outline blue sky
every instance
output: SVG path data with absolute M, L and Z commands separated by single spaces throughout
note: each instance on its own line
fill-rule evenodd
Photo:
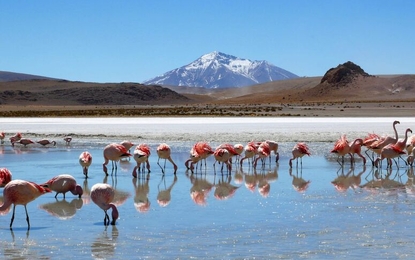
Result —
M 162 1 L 24 1 L 0 1 L 0 70 L 32 74 L 72 80 L 96 82 L 141 82 L 190 63 L 204 54 L 214 51 L 219 51 L 242 58 L 253 60 L 264 60 L 300 76 L 322 76 L 329 69 L 347 61 L 354 62 L 370 74 L 415 74 L 415 1 L 354 0 L 340 1 L 335 0 L 239 1 L 234 0 L 210 1 L 198 0 Z

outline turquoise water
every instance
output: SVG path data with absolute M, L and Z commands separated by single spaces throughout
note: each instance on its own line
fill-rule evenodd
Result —
M 12 147 L 7 142 L 0 147 L 0 167 L 7 167 L 13 174 L 13 179 L 22 179 L 42 183 L 56 175 L 65 173 L 73 175 L 85 190 L 81 200 L 69 193 L 64 200 L 60 194 L 56 200 L 54 192 L 46 194 L 28 204 L 31 228 L 28 232 L 23 206 L 17 206 L 12 232 L 9 228 L 11 212 L 0 217 L 0 250 L 5 259 L 60 259 L 64 258 L 109 259 L 257 259 L 304 258 L 315 259 L 352 258 L 412 258 L 415 252 L 414 214 L 415 210 L 414 187 L 412 183 L 413 169 L 401 163 L 399 168 L 376 170 L 369 163 L 365 168 L 359 159 L 353 168 L 348 163 L 342 168 L 329 152 L 333 145 L 332 141 L 308 142 L 313 156 L 303 158 L 303 167 L 289 170 L 288 163 L 294 143 L 288 140 L 280 142 L 280 161 L 254 170 L 246 164 L 241 168 L 235 163 L 230 176 L 216 165 L 216 175 L 213 167 L 214 157 L 207 158 L 207 167 L 192 174 L 184 168 L 193 141 L 183 140 L 169 142 L 173 152 L 171 156 L 179 167 L 175 177 L 171 164 L 167 163 L 164 176 L 158 164 L 155 150 L 160 140 L 130 139 L 135 143 L 146 142 L 150 144 L 152 153 L 150 160 L 152 172 L 134 180 L 131 174 L 135 164 L 134 160 L 121 162 L 116 173 L 106 177 L 102 170 L 102 150 L 106 143 L 114 140 L 94 134 L 86 137 L 76 137 L 69 147 L 60 141 L 56 147 L 45 148 L 35 145 L 26 148 L 21 146 Z M 104 212 L 89 199 L 89 189 L 97 182 L 107 182 L 117 190 L 116 198 L 120 217 L 115 226 L 103 226 Z M 88 179 L 84 179 L 78 157 L 83 150 L 91 151 L 93 158 Z M 198 204 L 192 199 L 191 192 L 205 187 L 205 200 Z M 136 205 L 147 198 L 150 204 L 146 211 Z M 215 191 L 225 195 L 233 190 L 233 195 L 220 199 L 215 197 Z M 170 198 L 167 205 L 158 204 L 158 197 Z M 296 187 L 310 180 L 306 189 L 301 191 Z M 38 139 L 42 132 L 30 133 L 33 139 Z M 332 182 L 347 188 L 343 190 L 336 189 Z M 245 142 L 235 136 L 232 142 Z M 261 188 L 270 185 L 268 194 Z M 218 146 L 218 142 L 211 142 L 212 147 Z

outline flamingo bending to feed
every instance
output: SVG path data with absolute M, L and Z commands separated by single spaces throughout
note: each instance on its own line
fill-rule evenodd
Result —
M 146 168 L 147 166 L 148 173 L 150 173 L 150 168 L 149 159 L 148 161 L 150 154 L 151 156 L 150 147 L 146 144 L 139 144 L 135 149 L 133 155 L 133 157 L 137 164 L 133 171 L 132 175 L 136 178 L 137 178 L 137 168 L 140 173 L 141 171 L 141 164 L 146 163 Z M 142 171 L 144 172 L 144 167 L 143 165 Z
M 331 153 L 336 153 L 338 156 L 337 161 L 342 167 L 344 163 L 344 156 L 348 154 L 351 158 L 351 164 L 352 162 L 352 156 L 350 152 L 350 148 L 349 143 L 346 137 L 347 136 L 343 134 L 340 139 L 337 140 L 332 150 L 331 149 Z M 341 163 L 339 162 L 339 158 L 341 155 L 342 159 Z
M 132 147 L 135 145 L 130 141 L 126 140 L 120 143 L 120 144 L 124 146 L 128 151 L 129 154 L 130 152 L 131 147 Z M 128 156 L 123 156 L 122 155 L 121 160 L 126 159 L 130 160 L 130 157 Z
M 246 159 L 250 160 L 251 159 L 253 161 L 256 154 L 257 154 L 258 148 L 255 142 L 251 141 L 244 147 L 244 156 L 240 161 L 240 165 L 242 166 L 244 160 Z
M 72 142 L 72 137 L 70 136 L 65 136 L 63 139 L 66 143 L 67 146 L 70 145 L 71 140 Z
M 273 151 L 276 157 L 275 161 L 277 164 L 279 160 L 278 143 L 276 141 L 268 140 L 264 141 L 268 144 L 271 152 Z M 271 153 L 270 155 L 270 164 L 271 162 Z
M 392 159 L 398 157 L 403 154 L 405 154 L 407 153 L 394 144 L 389 144 L 383 148 L 382 149 L 380 155 L 381 156 L 377 158 L 374 163 L 374 164 L 377 168 L 380 161 L 380 163 L 386 158 L 387 160 L 387 165 L 390 169 L 392 166 Z M 395 160 L 395 162 L 398 168 L 398 166 L 396 162 Z
M 106 175 L 108 175 L 106 165 L 110 162 L 108 161 L 112 161 L 112 172 L 114 169 L 114 163 L 115 165 L 115 169 L 117 172 L 117 163 L 120 159 L 121 157 L 126 156 L 131 156 L 131 155 L 123 145 L 115 143 L 113 143 L 108 145 L 104 148 L 103 155 L 104 157 L 103 170 Z
M 158 159 L 157 163 L 160 167 L 162 169 L 163 175 L 164 173 L 164 172 L 166 164 L 166 160 L 170 161 L 172 164 L 174 168 L 174 173 L 175 175 L 178 168 L 178 167 L 174 162 L 171 157 L 171 151 L 170 146 L 165 143 L 161 143 L 157 148 Z M 161 167 L 161 164 L 160 166 L 159 161 L 160 159 L 164 159 L 164 167 Z
M 185 162 L 186 169 L 190 169 L 193 170 L 194 166 L 194 164 L 196 164 L 201 160 L 201 156 L 198 153 L 196 149 L 196 144 L 191 148 L 190 153 L 190 158 L 186 161 Z M 190 162 L 190 167 L 189 165 Z
M 54 146 L 56 146 L 56 141 L 52 141 L 45 139 L 43 139 L 36 142 L 37 143 L 38 143 L 42 145 L 43 146 L 45 146 L 50 144 Z
M 114 199 L 115 194 L 115 190 L 108 184 L 104 183 L 98 183 L 94 185 L 93 185 L 91 189 L 90 196 L 91 200 L 99 207 L 103 210 L 105 214 L 104 221 L 104 225 L 106 226 L 110 224 L 110 220 L 108 214 L 107 215 L 107 210 L 111 208 L 112 210 L 112 218 L 111 225 L 115 225 L 117 219 L 118 219 L 119 215 L 118 210 L 114 203 L 112 203 Z
M 205 168 L 206 166 L 206 159 L 214 153 L 214 152 L 211 147 L 207 142 L 201 141 L 199 142 L 198 142 L 194 145 L 193 146 L 190 151 L 190 159 L 188 159 L 185 163 L 186 168 L 189 169 L 193 170 L 195 164 L 199 163 L 199 161 L 205 161 Z M 202 165 L 202 163 L 200 167 L 201 169 Z M 190 162 L 190 166 L 188 165 Z
M 7 184 L 12 180 L 12 173 L 6 168 L 0 168 L 0 187 L 4 187 Z
M 10 141 L 13 147 L 14 143 L 14 142 L 19 141 L 22 137 L 21 133 L 17 132 L 19 133 L 17 133 L 13 136 L 9 138 Z
M 26 146 L 30 144 L 35 144 L 33 143 L 35 142 L 30 139 L 26 138 L 21 138 L 21 139 L 12 143 L 12 145 L 13 147 L 15 143 L 18 143 L 24 145 L 24 147 L 28 147 Z
M 0 132 L 0 144 L 4 144 L 5 134 L 4 132 Z
M 214 155 L 215 161 L 214 165 L 214 169 L 216 169 L 215 166 L 216 162 L 220 162 L 224 163 L 222 165 L 221 171 L 223 171 L 223 165 L 226 164 L 229 172 L 230 172 L 232 168 L 232 163 L 231 165 L 230 160 L 232 156 L 228 149 L 222 148 L 220 148 L 220 147 L 216 149 L 213 155 Z
M 43 184 L 40 185 L 42 186 L 56 192 L 55 197 L 55 199 L 60 192 L 61 194 L 62 192 L 64 200 L 67 192 L 71 192 L 74 195 L 78 195 L 80 199 L 83 194 L 83 190 L 81 186 L 77 184 L 77 183 L 74 177 L 70 175 L 66 174 L 62 174 L 54 177 Z
M 12 225 L 14 220 L 15 214 L 15 209 L 16 205 L 23 205 L 25 209 L 26 215 L 26 219 L 28 226 L 28 231 L 30 228 L 30 223 L 26 205 L 40 196 L 51 191 L 50 189 L 41 186 L 35 183 L 23 180 L 12 180 L 5 186 L 3 191 L 4 201 L 3 205 L 0 206 L 0 211 L 6 211 L 13 203 L 13 213 L 11 219 L 10 225 L 10 229 L 12 229 Z
M 361 153 L 361 148 L 364 142 L 363 139 L 359 138 L 358 138 L 354 140 L 354 141 L 350 146 L 350 153 L 352 158 L 352 162 L 354 162 L 354 154 L 356 154 L 360 157 L 361 157 L 363 161 L 363 165 L 367 164 L 366 163 L 366 159 Z
M 298 168 L 298 158 L 300 158 L 301 162 L 300 164 L 302 168 L 302 158 L 305 154 L 306 155 L 310 156 L 310 151 L 307 145 L 307 144 L 300 142 L 301 143 L 297 143 L 292 150 L 292 154 L 293 156 L 289 161 L 289 165 L 291 169 L 292 167 L 292 160 L 296 159 L 296 162 Z
M 81 153 L 79 157 L 79 163 L 82 167 L 83 169 L 83 173 L 87 179 L 88 177 L 88 169 L 92 163 L 92 155 L 87 151 L 85 151 Z
M 271 152 L 270 146 L 268 142 L 264 141 L 266 142 L 263 142 L 259 145 L 257 155 L 258 153 L 258 157 L 254 160 L 254 168 L 256 168 L 257 162 L 260 159 L 264 159 L 270 156 Z M 263 160 L 262 165 L 263 168 L 265 166 L 265 162 Z

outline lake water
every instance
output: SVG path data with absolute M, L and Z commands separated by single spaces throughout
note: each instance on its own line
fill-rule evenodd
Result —
M 201 259 L 279 259 L 306 258 L 310 259 L 357 258 L 412 258 L 415 254 L 415 188 L 413 184 L 413 169 L 401 161 L 399 169 L 394 165 L 392 170 L 373 168 L 369 160 L 365 168 L 359 159 L 353 168 L 348 161 L 342 168 L 330 152 L 336 139 L 345 133 L 350 140 L 372 133 L 393 135 L 392 122 L 399 119 L 398 132 L 401 138 L 406 128 L 415 128 L 415 118 L 182 118 L 0 118 L 0 131 L 6 132 L 7 138 L 17 132 L 36 141 L 43 138 L 57 141 L 57 147 L 42 147 L 37 144 L 26 147 L 19 145 L 12 147 L 8 139 L 0 148 L 0 167 L 6 167 L 13 173 L 13 179 L 22 179 L 42 183 L 59 174 L 72 174 L 84 189 L 84 194 L 80 200 L 69 192 L 64 200 L 60 194 L 56 200 L 53 193 L 47 193 L 27 205 L 32 229 L 28 230 L 23 206 L 17 206 L 12 232 L 9 228 L 11 212 L 0 216 L 0 248 L 4 259 Z M 251 140 L 262 141 L 268 139 L 279 142 L 280 161 L 277 165 L 274 160 L 263 168 L 258 165 L 256 170 L 244 163 L 242 168 L 235 164 L 230 175 L 213 166 L 214 158 L 208 157 L 207 167 L 192 174 L 184 165 L 192 145 L 198 141 L 207 141 L 213 148 L 224 142 L 245 144 Z M 102 170 L 102 150 L 108 143 L 130 140 L 135 144 L 146 143 L 150 145 L 152 153 L 150 157 L 151 173 L 136 179 L 131 176 L 135 163 L 133 159 L 121 162 L 116 172 L 106 177 Z M 96 183 L 106 182 L 116 188 L 116 201 L 120 215 L 115 226 L 103 226 L 104 212 L 90 200 L 89 189 Z M 310 146 L 312 156 L 303 158 L 303 166 L 290 170 L 288 164 L 292 148 L 297 141 L 304 141 Z M 163 142 L 170 144 L 173 159 L 179 167 L 175 176 L 171 164 L 167 163 L 164 176 L 157 162 L 156 146 Z M 84 150 L 90 151 L 94 159 L 89 171 L 89 178 L 85 179 L 78 161 L 79 154 Z M 196 200 L 190 195 L 203 187 L 205 192 Z M 69 146 L 65 145 L 63 137 L 69 134 L 74 138 Z M 157 202 L 160 196 L 168 200 L 167 205 Z M 228 197 L 214 196 L 218 194 L 226 195 L 231 191 Z M 139 203 L 148 200 L 150 204 Z

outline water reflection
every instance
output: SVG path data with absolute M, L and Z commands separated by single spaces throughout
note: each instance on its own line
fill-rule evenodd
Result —
M 367 182 L 360 187 L 366 190 L 375 193 L 383 192 L 392 195 L 396 195 L 400 191 L 404 191 L 407 186 L 403 182 L 401 177 L 402 177 L 399 173 L 399 169 L 397 169 L 393 175 L 392 168 L 385 169 L 385 171 L 381 169 L 377 169 L 369 174 L 365 179 Z M 409 173 L 408 180 L 410 183 L 409 177 L 411 173 Z
M 253 193 L 254 193 L 257 187 L 260 195 L 264 197 L 268 197 L 271 187 L 270 183 L 275 182 L 278 178 L 278 171 L 277 173 L 278 166 L 276 166 L 272 169 L 267 169 L 269 170 L 262 169 L 258 172 L 255 168 L 245 173 L 241 167 L 235 174 L 236 178 L 238 178 L 238 184 L 243 176 L 244 184 L 247 189 Z
M 170 203 L 171 199 L 171 191 L 178 179 L 176 174 L 174 174 L 174 179 L 170 186 L 166 187 L 165 175 L 163 174 L 160 182 L 158 185 L 158 191 L 157 200 L 158 204 L 162 207 L 165 207 Z M 160 190 L 160 186 L 163 182 L 164 188 Z
M 137 211 L 141 213 L 147 212 L 150 208 L 150 204 L 151 204 L 149 199 L 148 196 L 150 190 L 149 183 L 150 178 L 150 174 L 149 173 L 145 175 L 143 174 L 139 174 L 136 178 L 132 178 L 132 182 L 134 187 L 135 192 L 134 201 L 134 205 Z
M 60 200 L 56 199 L 56 201 L 55 202 L 43 204 L 39 206 L 39 207 L 47 212 L 53 216 L 54 216 L 62 220 L 66 220 L 71 218 L 76 215 L 77 210 L 81 209 L 83 205 L 83 200 L 80 198 L 74 198 L 69 203 L 66 199 Z
M 225 200 L 231 198 L 239 187 L 230 184 L 232 177 L 231 175 L 223 175 L 223 173 L 215 186 L 215 188 L 214 195 L 216 199 L 221 200 Z
M 190 189 L 190 196 L 192 199 L 197 205 L 204 206 L 208 203 L 206 202 L 208 195 L 211 191 L 214 186 L 215 185 L 207 180 L 207 176 L 205 174 L 201 174 L 200 177 L 196 174 L 189 174 L 187 170 L 186 175 L 189 179 L 192 185 Z
M 361 177 L 364 173 L 366 170 L 366 166 L 363 166 L 362 170 L 359 173 L 355 174 L 355 168 L 351 167 L 345 175 L 344 170 L 344 166 L 341 166 L 337 172 L 337 177 L 331 182 L 334 186 L 337 191 L 342 192 L 346 192 L 349 188 L 355 190 L 360 187 L 361 181 Z M 341 172 L 340 174 L 338 173 Z
M 115 254 L 115 250 L 117 245 L 117 240 L 119 236 L 119 232 L 115 224 L 110 227 L 112 228 L 110 236 L 107 231 L 108 227 L 109 226 L 105 226 L 105 228 L 103 232 L 97 237 L 91 245 L 91 254 L 94 258 L 95 259 L 110 259 Z
M 13 231 L 14 230 L 10 230 L 12 240 L 11 242 L 7 241 L 5 237 L 2 237 L 0 244 L 2 249 L 2 258 L 9 259 L 48 259 L 51 257 L 44 255 L 39 255 L 39 251 L 34 248 L 38 243 L 32 239 L 29 239 L 29 230 L 23 234 L 26 234 L 21 237 L 16 237 Z
M 311 182 L 312 181 L 303 179 L 302 174 L 302 168 L 300 168 L 300 173 L 297 167 L 296 168 L 296 173 L 294 174 L 292 174 L 292 168 L 289 169 L 289 173 L 292 178 L 292 185 L 294 189 L 295 190 L 300 193 L 303 193 L 308 189 Z

